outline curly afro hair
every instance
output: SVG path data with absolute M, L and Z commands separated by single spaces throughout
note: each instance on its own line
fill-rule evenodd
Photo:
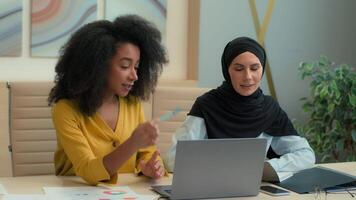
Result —
M 68 42 L 60 49 L 60 56 L 55 68 L 55 85 L 50 92 L 48 100 L 50 106 L 62 99 L 69 99 L 74 101 L 78 106 L 81 112 L 89 116 L 95 113 L 97 109 L 101 106 L 107 84 L 107 78 L 111 59 L 115 56 L 117 48 L 122 44 L 129 42 L 139 47 L 140 51 L 140 61 L 137 73 L 138 79 L 135 83 L 127 98 L 134 96 L 142 100 L 147 100 L 154 91 L 159 76 L 162 72 L 164 64 L 168 62 L 165 48 L 161 45 L 161 34 L 154 24 L 136 15 L 126 15 L 115 18 L 114 23 L 106 20 L 101 20 L 90 23 L 82 27 L 72 35 Z

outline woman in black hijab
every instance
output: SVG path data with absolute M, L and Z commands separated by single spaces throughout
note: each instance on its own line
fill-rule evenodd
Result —
M 268 146 L 270 150 L 268 155 L 271 159 L 265 163 L 265 171 L 272 168 L 276 172 L 293 172 L 310 167 L 315 163 L 315 157 L 313 151 L 306 140 L 298 135 L 287 115 L 275 100 L 269 96 L 263 94 L 260 85 L 264 71 L 266 62 L 266 53 L 262 46 L 258 44 L 255 40 L 245 37 L 239 37 L 229 42 L 225 48 L 221 59 L 223 76 L 225 80 L 222 85 L 198 97 L 191 109 L 185 122 L 181 128 L 179 128 L 173 137 L 173 145 L 166 157 L 165 161 L 168 169 L 173 170 L 176 146 L 177 140 L 183 140 L 221 138 L 266 138 Z

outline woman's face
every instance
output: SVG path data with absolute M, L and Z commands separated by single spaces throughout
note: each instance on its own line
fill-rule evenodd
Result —
M 248 96 L 252 94 L 259 88 L 262 76 L 263 69 L 260 61 L 257 56 L 252 53 L 247 51 L 241 54 L 234 58 L 229 67 L 228 70 L 231 80 L 232 85 L 236 92 L 243 96 Z
M 115 94 L 122 97 L 127 96 L 129 92 L 132 88 L 134 84 L 134 82 L 138 79 L 137 72 L 140 60 L 140 51 L 139 47 L 131 43 L 124 43 L 118 46 L 115 56 L 112 59 L 110 64 L 108 78 L 108 86 L 110 91 Z

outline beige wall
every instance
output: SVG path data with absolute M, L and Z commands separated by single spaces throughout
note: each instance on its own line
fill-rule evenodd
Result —
M 23 32 L 22 57 L 0 57 L 0 81 L 34 80 L 40 81 L 53 80 L 54 76 L 54 69 L 57 59 L 51 58 L 34 58 L 30 57 L 29 43 L 30 41 L 30 0 L 23 0 Z M 168 0 L 167 9 L 167 48 L 170 55 L 169 56 L 170 63 L 166 67 L 162 75 L 161 79 L 174 79 L 183 80 L 187 78 L 187 54 L 188 4 L 188 0 Z M 98 0 L 98 7 L 97 18 L 102 19 L 104 15 L 104 0 Z

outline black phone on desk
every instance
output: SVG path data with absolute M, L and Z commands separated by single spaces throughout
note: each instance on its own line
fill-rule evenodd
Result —
M 267 185 L 263 186 L 260 187 L 261 192 L 274 196 L 281 196 L 290 195 L 290 192 L 286 190 L 278 188 L 273 186 Z

